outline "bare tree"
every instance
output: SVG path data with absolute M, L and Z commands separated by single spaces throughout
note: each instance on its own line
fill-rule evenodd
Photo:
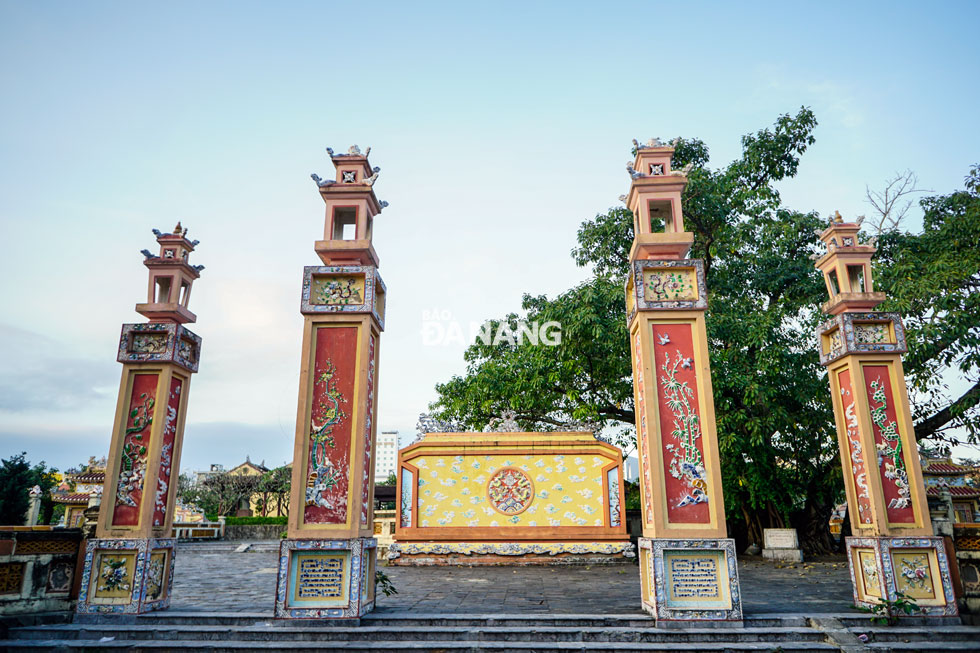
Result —
M 905 170 L 886 181 L 884 189 L 880 191 L 871 189 L 866 185 L 866 200 L 873 208 L 876 215 L 866 221 L 871 222 L 869 232 L 873 229 L 876 236 L 888 231 L 896 230 L 913 205 L 913 200 L 908 197 L 915 194 L 933 191 L 918 188 L 918 177 L 912 170 Z

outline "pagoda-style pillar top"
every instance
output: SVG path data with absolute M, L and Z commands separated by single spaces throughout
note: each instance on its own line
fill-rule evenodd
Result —
M 854 222 L 845 222 L 839 212 L 835 212 L 828 227 L 818 233 L 820 240 L 826 245 L 827 251 L 816 259 L 816 267 L 823 273 L 830 300 L 822 306 L 823 312 L 833 315 L 848 312 L 860 312 L 872 310 L 885 299 L 884 293 L 874 292 L 871 265 L 871 260 L 876 250 L 874 239 L 863 245 L 858 238 L 861 220 Z
M 346 153 L 338 154 L 328 147 L 327 151 L 335 168 L 335 180 L 323 179 L 316 174 L 311 175 L 318 188 L 326 207 L 324 238 L 316 242 L 315 250 L 325 265 L 378 265 L 378 258 L 372 244 L 374 217 L 386 207 L 388 203 L 377 199 L 373 187 L 380 173 L 380 167 L 371 167 L 368 158 L 370 147 L 363 152 L 354 144 Z
M 155 322 L 192 323 L 196 321 L 196 315 L 188 310 L 188 306 L 192 283 L 199 277 L 204 265 L 190 265 L 188 258 L 200 241 L 187 239 L 187 231 L 179 221 L 171 233 L 163 233 L 156 229 L 152 230 L 159 245 L 159 254 L 154 254 L 145 249 L 141 252 L 144 256 L 144 264 L 149 271 L 147 302 L 136 305 L 136 311 Z
M 682 259 L 686 257 L 693 242 L 693 234 L 685 231 L 681 203 L 681 195 L 687 183 L 686 168 L 683 172 L 671 170 L 671 161 L 674 150 L 673 145 L 665 145 L 658 139 L 652 139 L 642 146 L 634 139 L 635 159 L 626 165 L 632 181 L 628 194 L 622 198 L 634 215 L 634 243 L 630 253 L 630 260 L 663 259 Z M 652 220 L 662 221 L 664 232 L 653 233 Z

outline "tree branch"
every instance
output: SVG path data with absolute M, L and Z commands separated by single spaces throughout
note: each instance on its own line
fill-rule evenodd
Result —
M 924 420 L 914 427 L 915 436 L 917 441 L 935 434 L 944 426 L 965 411 L 980 403 L 980 380 L 965 393 L 950 405 Z

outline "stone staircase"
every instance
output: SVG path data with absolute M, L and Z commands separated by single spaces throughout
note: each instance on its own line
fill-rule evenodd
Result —
M 427 651 L 452 652 L 485 650 L 500 653 L 539 651 L 784 651 L 788 652 L 867 651 L 980 651 L 980 628 L 926 618 L 905 620 L 896 627 L 871 626 L 864 615 L 827 615 L 811 618 L 795 615 L 757 615 L 746 618 L 743 628 L 720 627 L 656 628 L 652 620 L 642 615 L 459 615 L 453 614 L 433 615 L 375 612 L 359 620 L 340 622 L 277 623 L 266 613 L 214 613 L 169 611 L 130 619 L 128 624 L 102 618 L 103 623 L 54 624 L 12 627 L 0 647 L 8 651 L 80 650 L 177 651 L 312 650 L 362 651 Z M 859 634 L 867 636 L 867 644 L 858 639 Z

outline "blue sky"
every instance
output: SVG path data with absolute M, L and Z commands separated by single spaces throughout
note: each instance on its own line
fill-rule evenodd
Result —
M 796 178 L 780 187 L 789 208 L 865 214 L 864 191 L 900 170 L 915 169 L 923 187 L 946 193 L 958 187 L 980 151 L 975 53 L 977 3 L 562 3 L 163 3 L 0 3 L 0 221 L 4 252 L 0 262 L 0 456 L 26 449 L 30 458 L 66 467 L 107 450 L 120 370 L 113 357 L 121 323 L 140 321 L 132 306 L 144 297 L 146 275 L 138 250 L 154 245 L 150 228 L 170 229 L 179 219 L 201 243 L 194 258 L 207 266 L 191 297 L 204 345 L 200 372 L 193 381 L 183 460 L 185 470 L 250 458 L 277 465 L 291 457 L 302 319 L 298 311 L 302 266 L 316 264 L 313 242 L 322 231 L 323 207 L 309 173 L 332 174 L 324 147 L 372 146 L 372 164 L 383 168 L 375 190 L 392 204 L 377 221 L 375 243 L 389 295 L 387 330 L 381 342 L 379 426 L 409 434 L 439 382 L 463 370 L 462 343 L 422 347 L 423 311 L 449 312 L 464 327 L 518 308 L 522 292 L 555 294 L 587 277 L 568 257 L 579 222 L 614 205 L 629 186 L 625 168 L 632 138 L 699 136 L 710 146 L 714 167 L 738 156 L 740 135 L 768 126 L 781 114 L 810 105 L 821 124 Z

